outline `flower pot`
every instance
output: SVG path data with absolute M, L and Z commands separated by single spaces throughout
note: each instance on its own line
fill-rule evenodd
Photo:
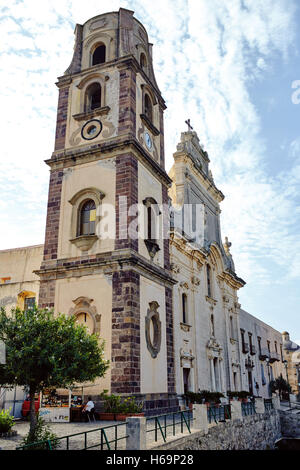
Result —
M 125 420 L 129 417 L 140 417 L 144 416 L 144 413 L 116 413 L 115 418 L 116 416 L 116 421 L 127 421 Z
M 99 420 L 110 421 L 114 421 L 115 419 L 115 413 L 101 412 L 99 414 Z
M 123 413 L 118 413 L 114 416 L 116 417 L 116 421 L 126 421 L 126 419 L 128 415 Z

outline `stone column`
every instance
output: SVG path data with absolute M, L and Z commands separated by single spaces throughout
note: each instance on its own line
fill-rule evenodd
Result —
M 224 392 L 226 396 L 226 392 L 224 382 L 224 363 L 223 359 L 220 359 L 219 362 L 220 381 L 220 386 L 221 392 Z
M 205 432 L 206 435 L 208 432 L 208 422 L 207 411 L 207 407 L 206 405 L 198 404 L 194 404 L 193 407 L 194 427 L 195 430 L 201 430 Z
M 232 402 L 231 400 L 231 412 L 232 420 L 237 420 L 235 419 L 242 420 L 242 412 L 241 403 L 242 402 L 233 400 Z
M 126 424 L 126 435 L 128 436 L 126 440 L 126 450 L 146 450 L 146 417 L 128 417 Z
M 210 358 L 211 375 L 212 385 L 213 391 L 215 391 L 216 390 L 215 375 L 213 360 L 213 358 Z
M 265 413 L 265 409 L 264 400 L 263 398 L 255 398 L 255 407 L 256 413 L 261 414 Z
M 272 397 L 273 408 L 278 410 L 279 408 L 280 410 L 280 399 L 278 395 L 274 394 Z

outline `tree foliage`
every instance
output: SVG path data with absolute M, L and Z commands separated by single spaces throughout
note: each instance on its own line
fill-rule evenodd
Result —
M 278 391 L 281 398 L 282 398 L 283 394 L 286 393 L 291 393 L 291 387 L 288 383 L 283 377 L 281 374 L 279 377 L 274 380 L 273 379 L 270 383 L 270 390 L 273 394 L 274 393 L 277 391 Z
M 84 326 L 76 324 L 74 317 L 60 314 L 55 317 L 52 310 L 35 308 L 23 312 L 13 308 L 9 316 L 3 307 L 0 312 L 0 339 L 4 342 L 6 349 L 6 364 L 0 365 L 0 384 L 7 385 L 33 386 L 37 392 L 45 388 L 70 387 L 76 382 L 94 381 L 97 377 L 103 376 L 109 364 L 103 358 L 104 342 L 98 344 L 98 339 L 96 335 L 89 335 Z
M 6 352 L 6 364 L 0 364 L 0 384 L 8 386 L 25 386 L 29 388 L 31 404 L 31 426 L 30 431 L 32 435 L 37 424 L 34 406 L 34 394 L 41 391 L 45 388 L 69 388 L 76 383 L 82 383 L 88 381 L 93 381 L 98 377 L 103 376 L 108 367 L 108 361 L 104 360 L 104 342 L 99 342 L 99 338 L 95 335 L 89 335 L 85 326 L 76 324 L 74 316 L 54 315 L 53 310 L 34 308 L 23 311 L 12 309 L 8 315 L 3 307 L 0 311 L 0 341 L 4 341 Z

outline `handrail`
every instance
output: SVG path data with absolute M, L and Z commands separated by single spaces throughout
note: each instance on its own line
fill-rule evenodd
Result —
M 112 450 L 110 444 L 113 443 L 115 444 L 115 450 L 117 450 L 117 442 L 128 437 L 127 435 L 118 438 L 118 428 L 127 424 L 125 423 L 121 423 L 119 424 L 111 425 L 103 427 L 63 436 L 52 439 L 43 440 L 17 447 L 16 450 L 29 450 L 35 447 L 45 446 L 49 450 L 53 450 L 53 443 L 66 439 L 66 447 L 68 451 L 70 447 L 70 438 L 77 436 L 84 436 L 84 446 L 82 450 L 86 450 L 92 448 L 101 446 L 100 447 L 102 451 L 105 445 L 107 446 L 108 450 Z M 100 432 L 100 443 L 94 444 L 88 447 L 87 435 L 91 433 Z M 114 427 L 115 433 L 115 438 L 109 441 L 107 436 L 106 431 Z
M 207 409 L 207 414 L 209 423 L 211 423 L 212 419 L 213 418 L 216 424 L 219 422 L 223 421 L 223 422 L 227 419 L 231 419 L 231 405 L 229 404 L 222 404 L 218 406 L 214 405 L 216 404 L 211 404 Z
M 167 439 L 167 428 L 172 427 L 173 431 L 173 437 L 176 433 L 176 426 L 179 425 L 181 426 L 181 433 L 185 432 L 184 431 L 184 424 L 189 433 L 191 432 L 190 422 L 195 419 L 190 417 L 192 410 L 183 410 L 175 412 L 157 416 L 151 416 L 146 418 L 146 422 L 154 420 L 155 427 L 150 429 L 145 430 L 147 433 L 154 432 L 154 439 L 156 443 L 158 439 L 158 429 L 165 443 Z M 179 414 L 181 420 L 176 422 L 176 417 Z M 168 416 L 172 422 L 169 424 L 167 424 L 167 420 Z M 186 412 L 188 416 L 186 418 L 185 414 Z M 162 425 L 161 420 L 164 420 Z

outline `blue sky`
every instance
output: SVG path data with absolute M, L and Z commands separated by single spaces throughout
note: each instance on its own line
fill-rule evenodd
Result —
M 185 128 L 184 120 L 189 117 L 209 155 L 215 181 L 226 197 L 222 205 L 222 235 L 230 238 L 237 273 L 248 283 L 238 294 L 244 309 L 281 331 L 288 330 L 295 342 L 300 342 L 299 301 L 300 259 L 300 206 L 299 201 L 300 165 L 300 131 L 299 127 L 300 105 L 292 102 L 292 82 L 300 80 L 299 57 L 299 37 L 300 11 L 297 0 L 139 0 L 132 1 L 90 0 L 83 2 L 71 0 L 13 0 L 5 5 L 0 0 L 0 57 L 1 101 L 0 218 L 1 222 L 0 245 L 1 249 L 43 243 L 45 223 L 49 172 L 44 162 L 53 152 L 57 97 L 56 80 L 68 66 L 72 56 L 75 24 L 84 22 L 92 16 L 123 7 L 131 9 L 148 30 L 150 40 L 154 45 L 154 60 L 157 80 L 168 107 L 165 116 L 167 170 L 172 166 L 172 156 L 181 133 Z

